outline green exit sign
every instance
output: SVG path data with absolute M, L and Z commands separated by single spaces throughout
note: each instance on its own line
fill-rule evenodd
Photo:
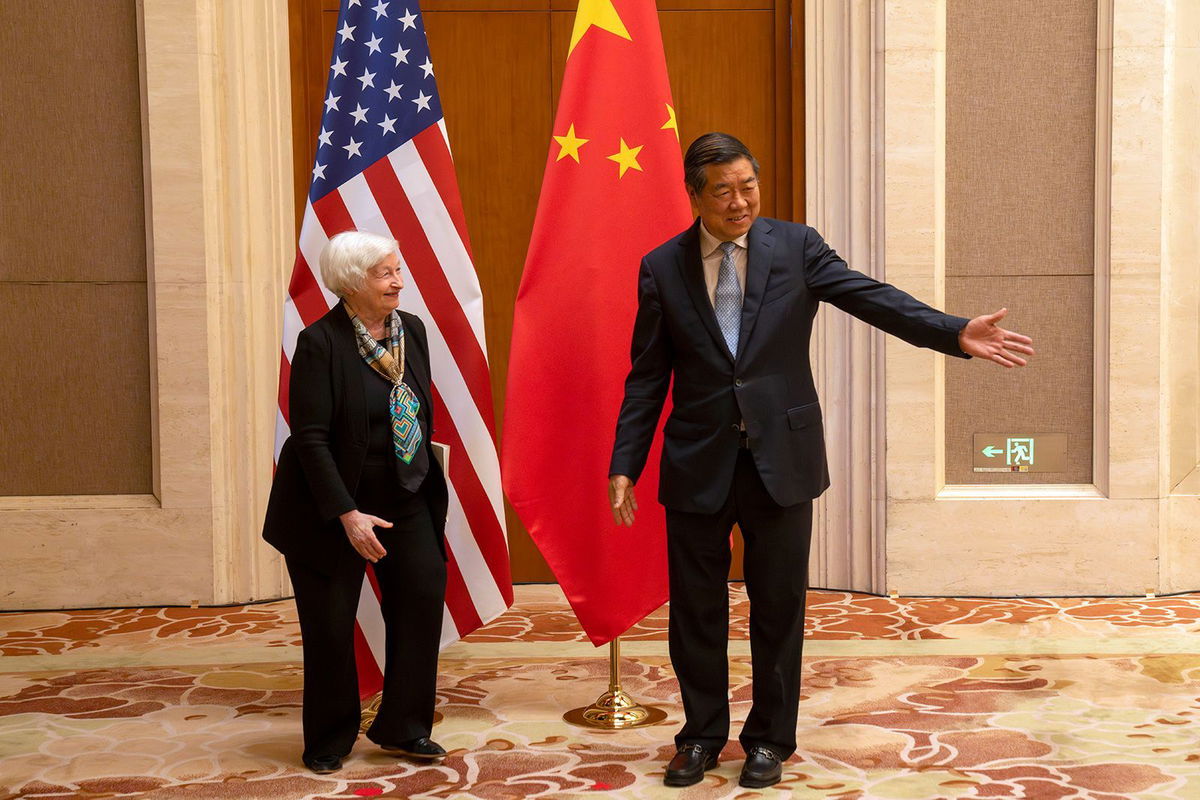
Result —
M 1067 435 L 1062 433 L 1017 433 L 978 433 L 973 435 L 973 471 L 978 472 L 1066 472 Z

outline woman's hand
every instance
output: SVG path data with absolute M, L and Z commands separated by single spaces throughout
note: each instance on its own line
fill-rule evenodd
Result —
M 345 530 L 347 536 L 355 550 L 366 560 L 375 563 L 387 554 L 374 533 L 374 527 L 389 528 L 393 527 L 392 523 L 369 514 L 365 514 L 357 510 L 351 510 L 340 515 L 340 519 Z

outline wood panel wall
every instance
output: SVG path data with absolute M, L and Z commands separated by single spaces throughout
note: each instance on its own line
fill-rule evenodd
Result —
M 140 78 L 135 0 L 93 3 L 88 0 L 65 0 L 55 3 L 6 3 L 0 28 L 0 50 L 10 68 L 0 86 L 0 142 L 5 156 L 0 206 L 0 334 L 0 435 L 4 456 L 0 477 L 0 495 L 150 494 L 152 487 L 150 360 Z
M 497 423 L 501 429 L 514 304 L 535 213 L 576 4 L 573 0 L 424 0 L 422 7 L 485 304 L 485 319 Z M 740 137 L 762 163 L 763 215 L 792 219 L 803 210 L 803 143 L 801 126 L 793 125 L 803 108 L 800 43 L 803 5 L 799 0 L 659 0 L 658 6 L 673 96 L 684 146 L 704 131 L 722 130 Z M 291 0 L 296 221 L 302 216 L 313 159 L 338 9 L 337 0 Z M 554 580 L 515 514 L 507 509 L 513 578 L 519 582 Z

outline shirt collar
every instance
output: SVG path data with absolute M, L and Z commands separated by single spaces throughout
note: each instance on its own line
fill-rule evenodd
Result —
M 718 250 L 722 241 L 710 233 L 701 221 L 699 227 L 702 258 L 707 258 L 712 255 Z M 747 245 L 748 233 L 730 241 L 744 250 L 747 249 Z

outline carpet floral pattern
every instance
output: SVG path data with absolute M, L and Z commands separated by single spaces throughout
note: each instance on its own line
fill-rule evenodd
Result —
M 521 586 L 513 609 L 481 631 L 447 649 L 441 661 L 436 737 L 451 753 L 440 765 L 424 766 L 387 756 L 362 738 L 338 774 L 315 776 L 298 764 L 301 670 L 294 607 L 289 601 L 228 609 L 156 609 L 0 614 L 0 798 L 171 798 L 540 797 L 723 798 L 784 797 L 899 800 L 979 798 L 1200 799 L 1200 598 L 1004 600 L 892 599 L 838 592 L 811 592 L 797 751 L 777 788 L 755 791 L 736 785 L 742 754 L 735 737 L 750 700 L 745 597 L 739 586 L 731 588 L 731 689 L 735 729 L 720 766 L 695 787 L 668 790 L 660 781 L 682 710 L 666 651 L 666 611 L 655 612 L 626 637 L 622 682 L 631 695 L 669 711 L 668 724 L 618 733 L 599 733 L 563 724 L 561 713 L 589 702 L 607 686 L 607 654 L 588 645 L 556 586 Z

